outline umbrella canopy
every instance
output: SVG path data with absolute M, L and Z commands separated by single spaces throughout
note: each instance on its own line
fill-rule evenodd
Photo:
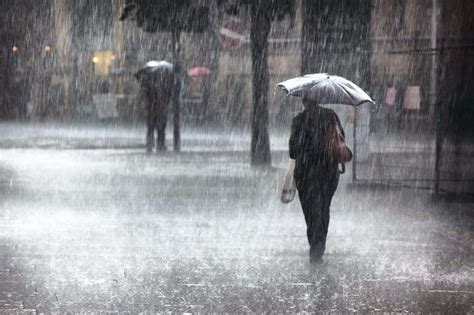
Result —
M 206 76 L 211 74 L 211 70 L 209 68 L 205 67 L 195 67 L 188 69 L 187 73 L 189 77 Z
M 286 91 L 288 95 L 300 97 L 305 97 L 320 104 L 340 104 L 357 106 L 367 102 L 371 103 L 375 103 L 370 96 L 354 83 L 342 77 L 326 74 L 328 73 L 319 73 L 315 74 L 310 74 L 290 79 L 277 84 L 279 87 Z
M 159 86 L 165 81 L 172 78 L 175 74 L 174 73 L 174 65 L 166 60 L 158 61 L 153 60 L 148 62 L 135 73 L 135 77 L 142 85 L 153 86 Z

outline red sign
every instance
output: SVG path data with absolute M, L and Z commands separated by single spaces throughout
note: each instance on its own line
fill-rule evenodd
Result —
M 219 33 L 219 38 L 221 42 L 225 47 L 233 49 L 240 47 L 245 41 L 245 28 L 243 24 L 239 20 L 235 19 L 229 19 L 223 21 L 222 26 Z

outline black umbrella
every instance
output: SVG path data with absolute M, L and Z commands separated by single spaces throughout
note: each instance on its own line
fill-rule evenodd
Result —
M 146 63 L 144 67 L 140 68 L 135 74 L 135 78 L 139 81 L 142 86 L 155 87 L 161 87 L 169 82 L 171 82 L 175 75 L 174 70 L 174 65 L 169 62 L 164 60 L 160 61 L 155 61 L 153 60 Z
M 342 77 L 333 75 L 329 75 L 326 73 L 315 73 L 293 78 L 279 83 L 277 85 L 286 91 L 288 95 L 307 98 L 316 102 L 319 104 L 340 104 L 357 106 L 367 102 L 372 104 L 375 103 L 370 96 L 354 83 Z

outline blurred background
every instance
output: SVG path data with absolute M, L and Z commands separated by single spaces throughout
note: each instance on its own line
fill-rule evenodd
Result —
M 358 161 L 362 163 L 359 172 L 352 177 L 379 181 L 416 180 L 433 184 L 437 193 L 442 189 L 450 191 L 472 191 L 472 183 L 467 179 L 472 171 L 472 140 L 474 136 L 473 83 L 473 23 L 474 4 L 468 0 L 442 1 L 438 0 L 308 1 L 300 0 L 282 1 L 277 5 L 270 2 L 268 31 L 252 22 L 253 7 L 245 1 L 184 1 L 177 4 L 167 1 L 160 4 L 150 4 L 145 1 L 107 0 L 98 2 L 91 0 L 1 0 L 0 117 L 1 121 L 46 122 L 118 122 L 137 125 L 143 123 L 146 114 L 138 85 L 132 74 L 147 61 L 167 59 L 179 65 L 183 85 L 179 102 L 179 111 L 185 126 L 216 126 L 245 130 L 252 128 L 252 137 L 258 137 L 255 125 L 282 130 L 287 130 L 291 119 L 301 108 L 299 100 L 285 96 L 274 88 L 276 83 L 297 75 L 318 72 L 326 72 L 346 77 L 365 89 L 376 102 L 376 106 L 361 106 L 357 111 L 344 106 L 337 110 L 345 125 L 349 141 L 358 141 Z M 409 171 L 402 174 L 374 174 L 374 165 L 388 162 Z M 268 44 L 263 63 L 252 63 L 252 47 L 260 48 L 252 42 Z M 389 143 L 392 149 L 383 150 L 385 155 L 377 155 L 375 151 Z M 258 69 L 266 69 L 265 79 L 252 81 L 263 73 Z M 253 90 L 262 90 L 263 99 L 251 94 Z M 255 15 L 255 22 L 266 18 Z M 252 37 L 252 24 L 257 26 Z

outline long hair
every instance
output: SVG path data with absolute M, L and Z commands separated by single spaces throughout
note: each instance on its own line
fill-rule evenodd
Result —
M 302 99 L 302 103 L 304 107 L 304 108 L 309 110 L 312 108 L 319 108 L 319 103 L 315 100 L 309 97 L 310 96 L 306 93 L 304 93 Z

